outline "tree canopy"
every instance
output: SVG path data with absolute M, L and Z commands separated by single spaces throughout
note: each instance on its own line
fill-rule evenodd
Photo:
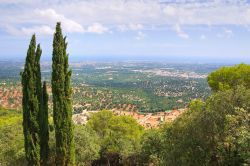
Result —
M 241 64 L 230 67 L 223 67 L 211 73 L 208 77 L 208 83 L 212 90 L 213 91 L 226 90 L 230 89 L 235 88 L 239 85 L 242 85 L 249 89 L 250 87 L 250 65 L 244 64 Z
M 88 122 L 87 127 L 95 131 L 99 137 L 101 142 L 101 156 L 103 160 L 108 160 L 107 162 L 111 162 L 109 160 L 113 160 L 113 163 L 121 164 L 119 160 L 123 160 L 121 161 L 124 162 L 135 155 L 138 155 L 140 148 L 140 139 L 144 131 L 142 126 L 137 123 L 136 120 L 131 117 L 127 116 L 116 116 L 110 111 L 101 111 L 94 114 Z

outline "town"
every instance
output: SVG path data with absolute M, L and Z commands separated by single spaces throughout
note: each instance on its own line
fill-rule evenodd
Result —
M 122 116 L 124 115 L 132 117 L 137 120 L 138 123 L 147 129 L 158 128 L 160 125 L 165 123 L 166 122 L 170 122 L 174 120 L 183 113 L 187 109 L 180 109 L 170 110 L 165 112 L 149 113 L 142 113 L 144 114 L 137 112 L 126 111 L 111 109 L 113 110 L 109 110 L 114 113 L 114 115 Z M 83 113 L 75 114 L 73 115 L 72 119 L 75 124 L 86 125 L 88 121 L 91 117 L 94 114 L 98 112 L 99 111 L 87 111 L 85 110 L 81 112 Z

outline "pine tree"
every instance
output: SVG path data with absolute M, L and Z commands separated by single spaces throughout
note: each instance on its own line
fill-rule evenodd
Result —
M 49 153 L 49 144 L 48 146 L 49 138 L 49 134 L 48 117 L 48 96 L 46 82 L 44 81 L 42 90 L 41 105 L 41 111 L 42 109 L 40 116 L 41 116 L 40 127 L 40 144 L 41 150 L 40 148 L 41 161 L 41 165 L 47 165 L 48 163 L 47 164 Z
M 55 130 L 56 144 L 56 165 L 61 166 L 75 165 L 75 160 L 74 143 L 73 132 L 72 111 L 71 94 L 72 92 L 70 83 L 71 71 L 69 71 L 68 60 L 68 55 L 66 51 L 67 47 L 66 39 L 67 38 L 63 37 L 60 23 L 57 23 L 56 27 L 56 31 L 54 35 L 53 46 L 52 69 L 52 82 L 53 104 L 53 114 Z
M 40 51 L 40 46 L 36 53 L 36 39 L 35 35 L 33 35 L 28 49 L 27 54 L 25 65 L 23 73 L 21 73 L 22 80 L 23 96 L 22 102 L 23 110 L 23 129 L 25 144 L 25 155 L 29 166 L 35 166 L 40 165 L 40 150 L 39 131 L 40 133 L 39 126 L 39 99 L 37 95 L 38 92 L 36 86 L 37 86 L 36 69 L 36 55 L 42 55 L 38 52 Z

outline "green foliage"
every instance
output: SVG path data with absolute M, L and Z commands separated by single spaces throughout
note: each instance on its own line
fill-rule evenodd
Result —
M 138 155 L 138 154 L 140 150 L 140 143 L 141 137 L 144 131 L 142 126 L 139 125 L 136 121 L 136 120 L 131 117 L 127 116 L 117 116 L 113 115 L 111 111 L 101 111 L 98 113 L 94 114 L 88 122 L 87 127 L 96 131 L 101 141 L 101 157 L 110 160 L 111 158 L 115 159 L 115 156 L 122 159 L 122 162 L 126 162 L 126 160 L 129 160 L 129 157 Z
M 161 161 L 160 156 L 161 158 L 161 153 L 163 149 L 163 139 L 161 130 L 157 129 L 152 129 L 146 131 L 141 140 L 141 155 L 140 153 L 141 159 L 140 163 L 146 165 L 150 163 L 151 163 L 155 165 L 159 165 Z
M 236 88 L 218 92 L 212 95 L 205 103 L 201 101 L 197 100 L 190 103 L 189 110 L 170 124 L 165 124 L 156 138 L 160 136 L 162 147 L 155 143 L 150 143 L 150 137 L 152 141 L 152 137 L 148 136 L 145 140 L 149 143 L 145 143 L 142 149 L 144 157 L 149 156 L 147 159 L 150 161 L 150 155 L 154 157 L 159 165 L 169 165 L 173 166 L 182 165 L 190 165 L 194 166 L 205 165 L 248 165 L 250 156 L 250 144 L 249 146 L 250 138 L 250 116 L 249 112 L 250 104 L 250 90 L 245 88 L 243 85 Z
M 97 133 L 99 137 L 103 139 L 107 133 L 109 129 L 109 125 L 110 121 L 114 116 L 112 112 L 110 111 L 108 111 L 104 110 L 106 111 L 101 111 L 93 115 L 89 121 L 88 120 L 87 126 L 92 129 Z
M 214 134 L 213 130 L 210 131 L 208 127 L 212 125 L 211 123 L 212 119 L 209 118 L 207 114 L 203 114 L 203 108 L 200 101 L 194 101 L 191 105 L 194 110 L 190 110 L 185 113 L 180 117 L 176 119 L 173 123 L 164 126 L 163 131 L 163 146 L 162 157 L 161 155 L 163 165 L 206 165 L 209 159 L 210 153 L 209 147 L 211 147 L 210 136 Z
M 26 166 L 27 162 L 25 157 L 24 140 L 22 129 L 22 113 L 14 110 L 6 110 L 0 108 L 0 166 Z M 75 141 L 78 146 L 76 148 L 76 164 L 80 166 L 81 165 L 89 165 L 92 160 L 99 158 L 100 141 L 96 133 L 92 130 L 85 129 L 87 127 L 76 125 L 74 132 L 75 137 Z M 49 154 L 47 161 L 47 165 L 54 165 L 55 157 L 55 138 L 51 137 L 49 141 L 49 145 L 50 149 Z M 50 135 L 54 135 L 54 130 L 50 130 Z
M 33 35 L 28 49 L 27 54 L 25 65 L 23 73 L 21 73 L 22 80 L 23 94 L 22 104 L 23 108 L 23 132 L 25 139 L 25 150 L 26 158 L 28 162 L 28 165 L 40 165 L 40 144 L 39 140 L 40 132 L 39 126 L 40 128 L 40 122 L 39 115 L 41 110 L 40 109 L 40 95 L 39 97 L 41 87 L 37 87 L 39 81 L 37 77 L 39 74 L 37 68 L 39 65 L 37 66 L 39 59 L 40 61 L 41 51 L 39 46 L 38 46 L 36 51 L 36 40 L 35 35 Z
M 240 163 L 243 165 L 244 164 L 250 164 L 250 126 L 249 128 L 250 120 L 250 116 L 249 112 L 244 109 L 236 108 L 236 110 L 235 115 L 226 115 L 226 123 L 224 137 L 224 141 L 218 143 L 219 151 L 220 149 L 220 154 L 224 159 L 223 163 L 236 165 Z
M 222 90 L 226 90 L 230 89 L 235 88 L 239 85 L 242 85 L 249 89 L 250 87 L 250 65 L 244 64 L 240 64 L 232 67 L 223 67 L 211 73 L 208 77 L 208 83 L 212 90 L 216 92 L 217 91 Z
M 92 161 L 97 159 L 101 156 L 99 156 L 100 146 L 100 140 L 97 135 L 93 130 L 90 130 L 83 126 L 77 125 L 76 124 L 74 131 L 75 144 L 77 144 L 76 149 L 76 162 L 78 166 L 85 165 L 90 165 Z
M 202 100 L 196 99 L 194 100 L 192 100 L 189 104 L 189 106 L 188 106 L 191 111 L 193 112 L 197 112 L 203 109 L 205 105 L 205 104 Z
M 222 92 L 218 93 L 212 96 L 207 102 L 207 106 L 209 111 L 214 114 L 215 123 L 217 131 L 216 138 L 217 138 L 216 143 L 217 154 L 219 157 L 218 161 L 220 164 L 229 165 L 250 164 L 249 158 L 250 156 L 250 143 L 249 145 L 250 139 L 249 135 L 250 133 L 250 113 L 249 115 L 250 109 L 250 89 L 247 89 L 243 86 L 239 86 L 235 89 Z
M 60 23 L 57 23 L 56 27 L 56 31 L 54 35 L 53 44 L 52 70 L 52 80 L 53 106 L 53 114 L 55 130 L 56 144 L 56 165 L 62 166 L 67 165 L 75 165 L 75 154 L 74 145 L 73 130 L 72 113 L 71 94 L 72 92 L 70 83 L 71 71 L 68 71 L 68 55 L 66 52 L 67 46 L 66 39 L 67 38 L 63 37 Z
M 25 158 L 24 139 L 22 131 L 22 115 L 18 112 L 13 110 L 9 110 L 1 109 L 0 107 L 0 159 L 0 166 L 15 165 L 23 166 L 27 165 L 26 159 Z
M 42 88 L 41 77 L 40 60 L 42 52 L 41 48 L 39 43 L 36 49 L 36 39 L 34 34 L 31 40 L 26 59 L 24 70 L 21 74 L 22 79 L 23 97 L 22 105 L 23 107 L 23 128 L 25 140 L 25 146 L 26 158 L 28 162 L 28 165 L 46 165 L 48 157 L 48 98 L 46 90 L 46 87 L 43 95 Z
M 49 154 L 49 144 L 48 146 L 49 140 L 49 130 L 48 113 L 48 95 L 47 91 L 46 82 L 44 82 L 43 85 L 41 100 L 41 111 L 40 118 L 41 116 L 40 127 L 40 142 L 41 152 L 40 150 L 41 157 L 41 161 L 42 165 L 47 165 L 48 158 Z
M 20 119 L 20 117 L 18 116 L 16 116 L 16 112 L 13 112 L 13 110 L 9 110 L 1 109 L 0 107 L 0 112 L 1 110 L 0 115 L 1 119 L 0 124 L 1 127 L 8 125 L 12 125 L 17 123 Z
M 106 134 L 104 137 L 104 143 L 103 148 L 104 148 L 106 152 L 104 153 L 117 153 L 126 158 L 127 157 L 139 151 L 139 146 L 140 138 L 143 132 L 143 128 L 136 121 L 136 120 L 131 117 L 127 116 L 114 116 L 110 121 L 108 125 L 108 129 Z

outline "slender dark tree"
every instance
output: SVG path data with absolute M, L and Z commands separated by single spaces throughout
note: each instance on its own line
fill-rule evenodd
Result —
M 40 122 L 40 144 L 41 150 L 40 148 L 41 161 L 41 165 L 46 165 L 48 164 L 49 148 L 48 141 L 49 143 L 49 134 L 48 117 L 48 96 L 46 82 L 44 81 L 43 85 L 41 101 L 41 108 L 42 110 L 40 116 L 41 121 Z
M 45 131 L 48 127 L 48 123 L 45 122 L 48 122 L 48 115 L 46 118 L 45 116 L 46 106 L 44 106 L 43 99 L 43 94 L 41 78 L 40 60 L 42 52 L 41 47 L 40 49 L 40 44 L 38 44 L 36 51 L 34 66 L 33 71 L 34 69 L 34 78 L 36 86 L 35 87 L 35 92 L 38 100 L 39 110 L 38 116 L 39 120 L 40 140 L 40 164 L 42 165 L 46 164 L 47 158 L 46 150 L 47 148 L 48 142 L 46 133 L 48 132 Z
M 42 52 L 41 47 L 40 49 L 40 45 L 39 43 L 36 50 L 35 57 L 34 68 L 33 68 L 35 76 L 34 77 L 35 82 L 36 86 L 35 85 L 36 95 L 38 99 L 39 105 L 39 112 L 40 110 L 39 115 L 42 111 L 42 102 L 41 104 L 42 100 L 42 88 L 41 77 L 40 60 Z
M 39 131 L 40 133 L 39 126 L 39 98 L 37 95 L 38 92 L 36 86 L 37 86 L 36 69 L 36 55 L 42 55 L 38 52 L 40 52 L 40 47 L 38 48 L 36 53 L 36 39 L 35 35 L 33 35 L 28 49 L 27 54 L 24 70 L 21 74 L 22 79 L 23 97 L 22 101 L 23 111 L 23 129 L 25 144 L 25 153 L 28 164 L 29 165 L 35 166 L 40 165 L 40 144 Z
M 54 35 L 53 46 L 52 69 L 52 82 L 53 104 L 53 114 L 55 130 L 56 144 L 56 165 L 61 166 L 75 165 L 75 153 L 74 146 L 73 129 L 72 114 L 72 110 L 71 95 L 72 91 L 70 83 L 71 71 L 69 71 L 68 60 L 68 55 L 66 51 L 67 47 L 66 38 L 62 36 L 61 24 L 57 23 L 56 27 L 56 31 Z

